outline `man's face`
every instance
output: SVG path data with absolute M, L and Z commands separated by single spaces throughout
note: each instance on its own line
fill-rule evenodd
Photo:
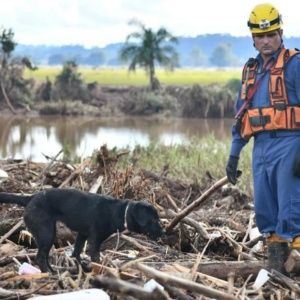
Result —
M 260 53 L 264 59 L 265 59 L 273 55 L 274 52 L 280 47 L 282 39 L 282 30 L 276 30 L 265 33 L 253 34 L 253 39 L 255 47 Z

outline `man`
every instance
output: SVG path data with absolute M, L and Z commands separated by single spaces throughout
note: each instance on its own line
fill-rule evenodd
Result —
M 229 182 L 236 185 L 237 177 L 237 170 L 240 152 L 253 135 L 254 141 L 252 162 L 254 189 L 254 198 L 256 221 L 259 230 L 267 238 L 269 268 L 284 272 L 284 264 L 291 248 L 300 248 L 300 56 L 298 51 L 293 49 L 288 50 L 284 48 L 282 37 L 283 36 L 281 16 L 276 8 L 271 4 L 266 3 L 255 6 L 249 17 L 248 26 L 252 34 L 254 46 L 259 53 L 255 59 L 249 59 L 243 70 L 242 85 L 237 102 L 236 124 L 232 127 L 232 141 L 229 159 L 226 167 L 226 171 Z

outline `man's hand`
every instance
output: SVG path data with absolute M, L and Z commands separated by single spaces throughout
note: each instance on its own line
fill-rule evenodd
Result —
M 227 177 L 229 182 L 235 185 L 237 181 L 238 174 L 237 170 L 239 158 L 235 156 L 230 156 L 228 162 L 227 161 L 226 171 Z M 300 156 L 299 158 L 299 175 L 300 173 Z
M 300 177 L 300 154 L 299 152 L 296 156 L 295 161 L 294 159 L 293 172 L 294 176 L 299 177 Z

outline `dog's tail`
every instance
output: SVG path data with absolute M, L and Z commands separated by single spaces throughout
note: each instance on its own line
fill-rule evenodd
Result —
M 32 197 L 31 195 L 19 195 L 10 193 L 6 193 L 2 192 L 0 194 L 0 203 L 7 203 L 16 204 L 22 206 L 27 206 L 27 205 L 30 201 Z

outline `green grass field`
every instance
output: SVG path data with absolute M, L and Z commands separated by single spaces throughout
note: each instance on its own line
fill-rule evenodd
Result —
M 159 68 L 156 73 L 161 83 L 169 85 L 185 85 L 219 83 L 225 83 L 232 79 L 240 78 L 241 73 L 241 69 L 227 70 L 184 69 L 177 69 L 173 72 L 168 72 Z M 99 68 L 95 69 L 91 68 L 79 68 L 79 73 L 81 73 L 83 79 L 88 83 L 93 82 L 97 82 L 104 85 L 111 85 L 120 86 L 124 85 L 139 86 L 144 86 L 148 84 L 147 76 L 143 70 L 138 70 L 134 73 L 128 73 L 128 70 L 124 68 Z M 40 67 L 37 71 L 31 71 L 27 70 L 25 74 L 26 78 L 33 78 L 38 81 L 45 81 L 47 77 L 52 81 L 61 72 L 62 68 L 60 67 Z

